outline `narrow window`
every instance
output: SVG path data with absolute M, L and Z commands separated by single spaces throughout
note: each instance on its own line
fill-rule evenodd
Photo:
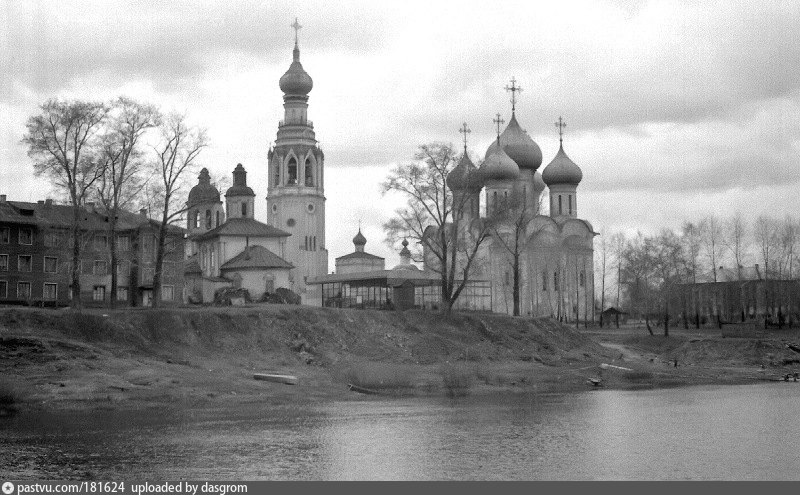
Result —
M 543 291 L 547 291 L 547 282 L 548 278 L 547 273 L 545 270 L 543 273 L 542 271 L 542 289 Z
M 6 244 L 10 243 L 10 227 L 4 227 L 0 228 L 0 243 Z
M 561 215 L 562 213 L 562 197 L 560 194 L 558 197 L 558 214 Z
M 216 215 L 215 213 L 216 218 L 215 227 L 217 227 L 220 225 L 221 215 L 220 211 L 216 211 Z
M 211 212 L 210 210 L 206 210 L 206 229 L 211 229 L 212 225 L 212 217 Z
M 493 212 L 496 212 L 498 208 L 498 204 L 497 193 L 498 192 L 494 191 L 493 196 Z
M 93 301 L 97 301 L 101 302 L 105 300 L 105 286 L 94 286 L 93 289 Z
M 316 236 L 313 236 L 313 245 L 312 250 L 316 251 Z
M 279 186 L 280 184 L 280 164 L 276 162 L 274 169 L 274 174 L 273 185 L 275 186 Z
M 579 285 L 580 287 L 584 287 L 585 285 L 585 275 L 583 271 L 581 271 L 579 275 Z
M 313 175 L 312 162 L 308 158 L 305 163 L 305 186 L 309 187 L 313 187 L 314 184 L 313 179 Z
M 297 169 L 298 167 L 297 162 L 294 157 L 289 160 L 288 166 L 288 176 L 287 185 L 297 185 Z
M 247 217 L 247 204 L 246 202 L 242 202 L 241 205 L 241 215 L 243 218 Z
M 9 256 L 6 254 L 0 254 L 0 271 L 8 271 L 9 267 Z
M 568 209 L 569 215 L 572 215 L 572 195 L 569 195 L 568 198 Z
M 0 280 L 0 298 L 5 298 L 9 296 L 7 296 L 8 286 L 8 282 L 4 280 Z
M 558 271 L 554 272 L 553 281 L 554 279 L 554 291 L 559 291 L 559 286 Z

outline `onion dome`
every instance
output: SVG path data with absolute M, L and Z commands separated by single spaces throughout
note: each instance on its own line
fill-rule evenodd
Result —
M 235 196 L 255 196 L 253 190 L 247 186 L 246 179 L 246 175 L 247 173 L 240 162 L 233 171 L 233 185 L 226 191 L 225 195 L 226 197 Z
M 409 243 L 405 238 L 402 243 L 403 248 L 400 252 L 401 263 L 395 266 L 392 270 L 409 270 L 414 271 L 419 269 L 417 266 L 411 263 L 411 252 L 407 247 Z
M 366 239 L 361 232 L 361 231 L 359 227 L 358 233 L 354 237 L 352 241 L 354 245 L 358 247 L 359 246 L 363 247 L 366 243 L 367 241 Z
M 495 180 L 515 180 L 519 178 L 520 174 L 519 168 L 515 161 L 508 156 L 503 150 L 496 149 L 493 153 L 489 154 L 479 169 L 481 177 L 484 181 Z
M 526 169 L 535 170 L 541 166 L 543 157 L 541 150 L 532 138 L 520 126 L 513 112 L 512 116 L 508 125 L 500 136 L 500 143 L 506 154 L 514 160 L 520 169 Z M 497 149 L 498 145 L 497 141 L 493 141 L 486 153 L 487 158 Z
M 300 50 L 296 42 L 293 52 L 293 61 L 289 68 L 279 81 L 279 86 L 285 95 L 296 95 L 305 96 L 312 90 L 313 84 L 312 78 L 304 70 L 300 61 Z
M 456 167 L 447 175 L 446 181 L 449 188 L 454 191 L 468 190 L 475 191 L 479 191 L 483 186 L 480 173 L 478 169 L 473 163 L 465 151 Z
M 193 187 L 192 188 L 189 193 L 187 203 L 190 206 L 203 203 L 215 203 L 220 202 L 220 194 L 216 187 L 211 184 L 209 172 L 207 168 L 202 168 L 198 177 L 198 184 Z
M 542 179 L 542 175 L 539 171 L 535 171 L 533 179 L 533 183 L 534 191 L 539 193 L 545 191 L 546 185 Z
M 583 175 L 580 167 L 571 160 L 566 154 L 563 149 L 562 143 L 557 154 L 549 164 L 545 168 L 542 174 L 542 178 L 545 184 L 549 186 L 560 184 L 567 184 L 577 186 L 582 179 Z

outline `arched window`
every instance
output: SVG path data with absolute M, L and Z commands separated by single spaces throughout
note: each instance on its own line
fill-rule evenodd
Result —
M 274 178 L 273 185 L 275 186 L 279 186 L 280 184 L 280 164 L 278 161 L 275 165 L 274 170 Z
M 497 213 L 498 205 L 497 191 L 494 191 L 493 194 L 493 212 Z
M 305 163 L 305 186 L 309 187 L 313 187 L 314 183 L 313 179 L 313 175 L 312 162 L 308 158 Z
M 558 197 L 558 214 L 561 215 L 562 213 L 562 197 L 560 194 Z
M 246 202 L 242 202 L 241 205 L 241 214 L 243 218 L 247 216 L 247 204 Z
M 207 229 L 211 229 L 212 225 L 212 217 L 211 212 L 210 210 L 206 210 L 206 227 Z
M 195 229 L 200 228 L 200 216 L 198 211 L 193 212 L 193 218 L 192 223 Z
M 585 285 L 585 274 L 582 270 L 579 275 L 579 285 L 580 287 L 584 287 Z
M 221 219 L 220 211 L 216 211 L 215 217 L 216 215 L 215 227 L 218 227 L 220 224 L 220 217 Z
M 287 185 L 297 185 L 297 162 L 293 156 L 288 163 L 288 172 Z
M 572 214 L 572 195 L 569 195 L 568 198 L 568 211 L 571 216 Z

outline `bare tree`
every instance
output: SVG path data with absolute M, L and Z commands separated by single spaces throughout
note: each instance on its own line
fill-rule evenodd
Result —
M 622 272 L 622 268 L 624 264 L 624 256 L 625 248 L 627 244 L 627 240 L 623 232 L 617 232 L 611 236 L 611 251 L 615 260 L 616 272 L 616 307 L 619 311 L 621 307 Z
M 698 271 L 700 267 L 699 260 L 702 244 L 701 230 L 699 226 L 690 221 L 686 221 L 682 224 L 681 233 L 681 237 L 684 255 L 686 262 L 686 282 L 691 284 L 691 290 L 693 305 L 693 309 L 695 324 L 696 328 L 700 328 L 699 303 L 699 293 L 696 287 Z M 688 308 L 684 308 L 684 327 L 688 329 Z
M 639 231 L 636 237 L 628 241 L 623 254 L 625 282 L 628 286 L 628 292 L 630 299 L 632 312 L 638 312 L 640 317 L 644 317 L 647 330 L 651 336 L 653 333 L 650 321 L 654 291 L 652 284 L 654 273 L 654 261 L 655 257 L 653 251 L 655 247 L 652 238 L 646 237 Z
M 761 215 L 756 218 L 753 231 L 754 237 L 763 266 L 763 271 L 765 283 L 765 302 L 769 312 L 775 303 L 774 292 L 769 281 L 775 276 L 775 269 L 773 265 L 774 258 L 779 245 L 778 224 L 774 219 L 765 215 Z
M 47 177 L 55 187 L 68 196 L 73 209 L 71 241 L 72 245 L 72 265 L 71 270 L 72 306 L 77 309 L 81 309 L 80 262 L 81 248 L 80 211 L 93 185 L 102 177 L 104 170 L 101 163 L 97 160 L 98 134 L 101 130 L 107 113 L 107 107 L 102 103 L 78 101 L 66 101 L 51 99 L 41 105 L 41 113 L 29 118 L 23 142 L 28 145 L 28 154 L 34 161 L 34 168 L 36 175 Z
M 136 199 L 146 183 L 142 177 L 144 164 L 140 147 L 140 140 L 147 131 L 160 123 L 161 115 L 154 106 L 142 104 L 125 97 L 120 97 L 112 102 L 108 127 L 109 132 L 104 136 L 100 158 L 103 162 L 105 172 L 98 181 L 97 194 L 108 216 L 108 239 L 111 257 L 111 285 L 110 304 L 112 308 L 116 307 L 118 279 L 117 267 L 118 263 L 118 250 L 116 237 L 119 211 Z
M 713 215 L 709 215 L 702 220 L 699 225 L 699 229 L 702 246 L 711 268 L 714 282 L 718 282 L 718 263 L 721 257 L 723 234 L 721 223 L 717 217 Z
M 179 218 L 185 210 L 181 195 L 187 172 L 191 172 L 198 154 L 208 145 L 205 129 L 188 126 L 185 115 L 171 114 L 160 124 L 161 142 L 155 147 L 156 157 L 154 171 L 158 177 L 158 188 L 160 192 L 161 219 L 157 238 L 155 268 L 153 279 L 153 307 L 157 307 L 160 302 L 162 273 L 169 227 L 171 223 Z
M 433 263 L 426 259 L 426 267 L 440 274 L 442 312 L 448 314 L 472 275 L 474 265 L 478 256 L 479 248 L 488 235 L 488 230 L 483 222 L 477 221 L 469 225 L 464 225 L 462 212 L 468 207 L 468 197 L 462 194 L 457 200 L 446 185 L 446 178 L 455 165 L 456 155 L 451 144 L 433 143 L 421 145 L 414 157 L 414 162 L 398 165 L 381 185 L 382 193 L 397 192 L 407 197 L 406 206 L 397 210 L 396 216 L 384 224 L 388 243 L 392 244 L 403 238 L 417 239 Z
M 747 224 L 741 213 L 737 212 L 725 222 L 723 232 L 723 243 L 730 253 L 736 266 L 737 279 L 741 281 L 742 275 L 742 268 L 747 254 L 749 237 Z
M 609 241 L 601 228 L 599 248 L 600 249 L 598 253 L 600 258 L 601 285 L 600 320 L 600 327 L 602 328 L 604 324 L 603 315 L 602 311 L 605 311 L 605 303 L 606 289 L 605 285 L 606 277 L 606 271 L 607 257 L 610 246 L 609 245 Z

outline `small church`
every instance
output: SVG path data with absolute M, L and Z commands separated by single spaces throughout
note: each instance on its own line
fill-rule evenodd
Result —
M 267 192 L 268 224 L 254 219 L 256 193 L 247 183 L 247 172 L 241 163 L 233 171 L 233 184 L 225 193 L 224 208 L 219 191 L 212 183 L 207 168 L 200 171 L 197 184 L 190 190 L 187 202 L 187 262 L 185 272 L 188 300 L 204 304 L 213 301 L 215 291 L 224 287 L 246 288 L 252 299 L 257 300 L 279 288 L 287 288 L 300 295 L 302 304 L 321 304 L 321 288 L 307 283 L 309 279 L 327 273 L 328 257 L 325 239 L 324 155 L 316 140 L 313 124 L 307 117 L 309 95 L 314 82 L 302 67 L 297 33 L 301 26 L 294 20 L 295 42 L 291 65 L 279 81 L 279 86 L 284 95 L 284 118 L 279 122 L 275 146 L 267 150 L 269 177 Z

